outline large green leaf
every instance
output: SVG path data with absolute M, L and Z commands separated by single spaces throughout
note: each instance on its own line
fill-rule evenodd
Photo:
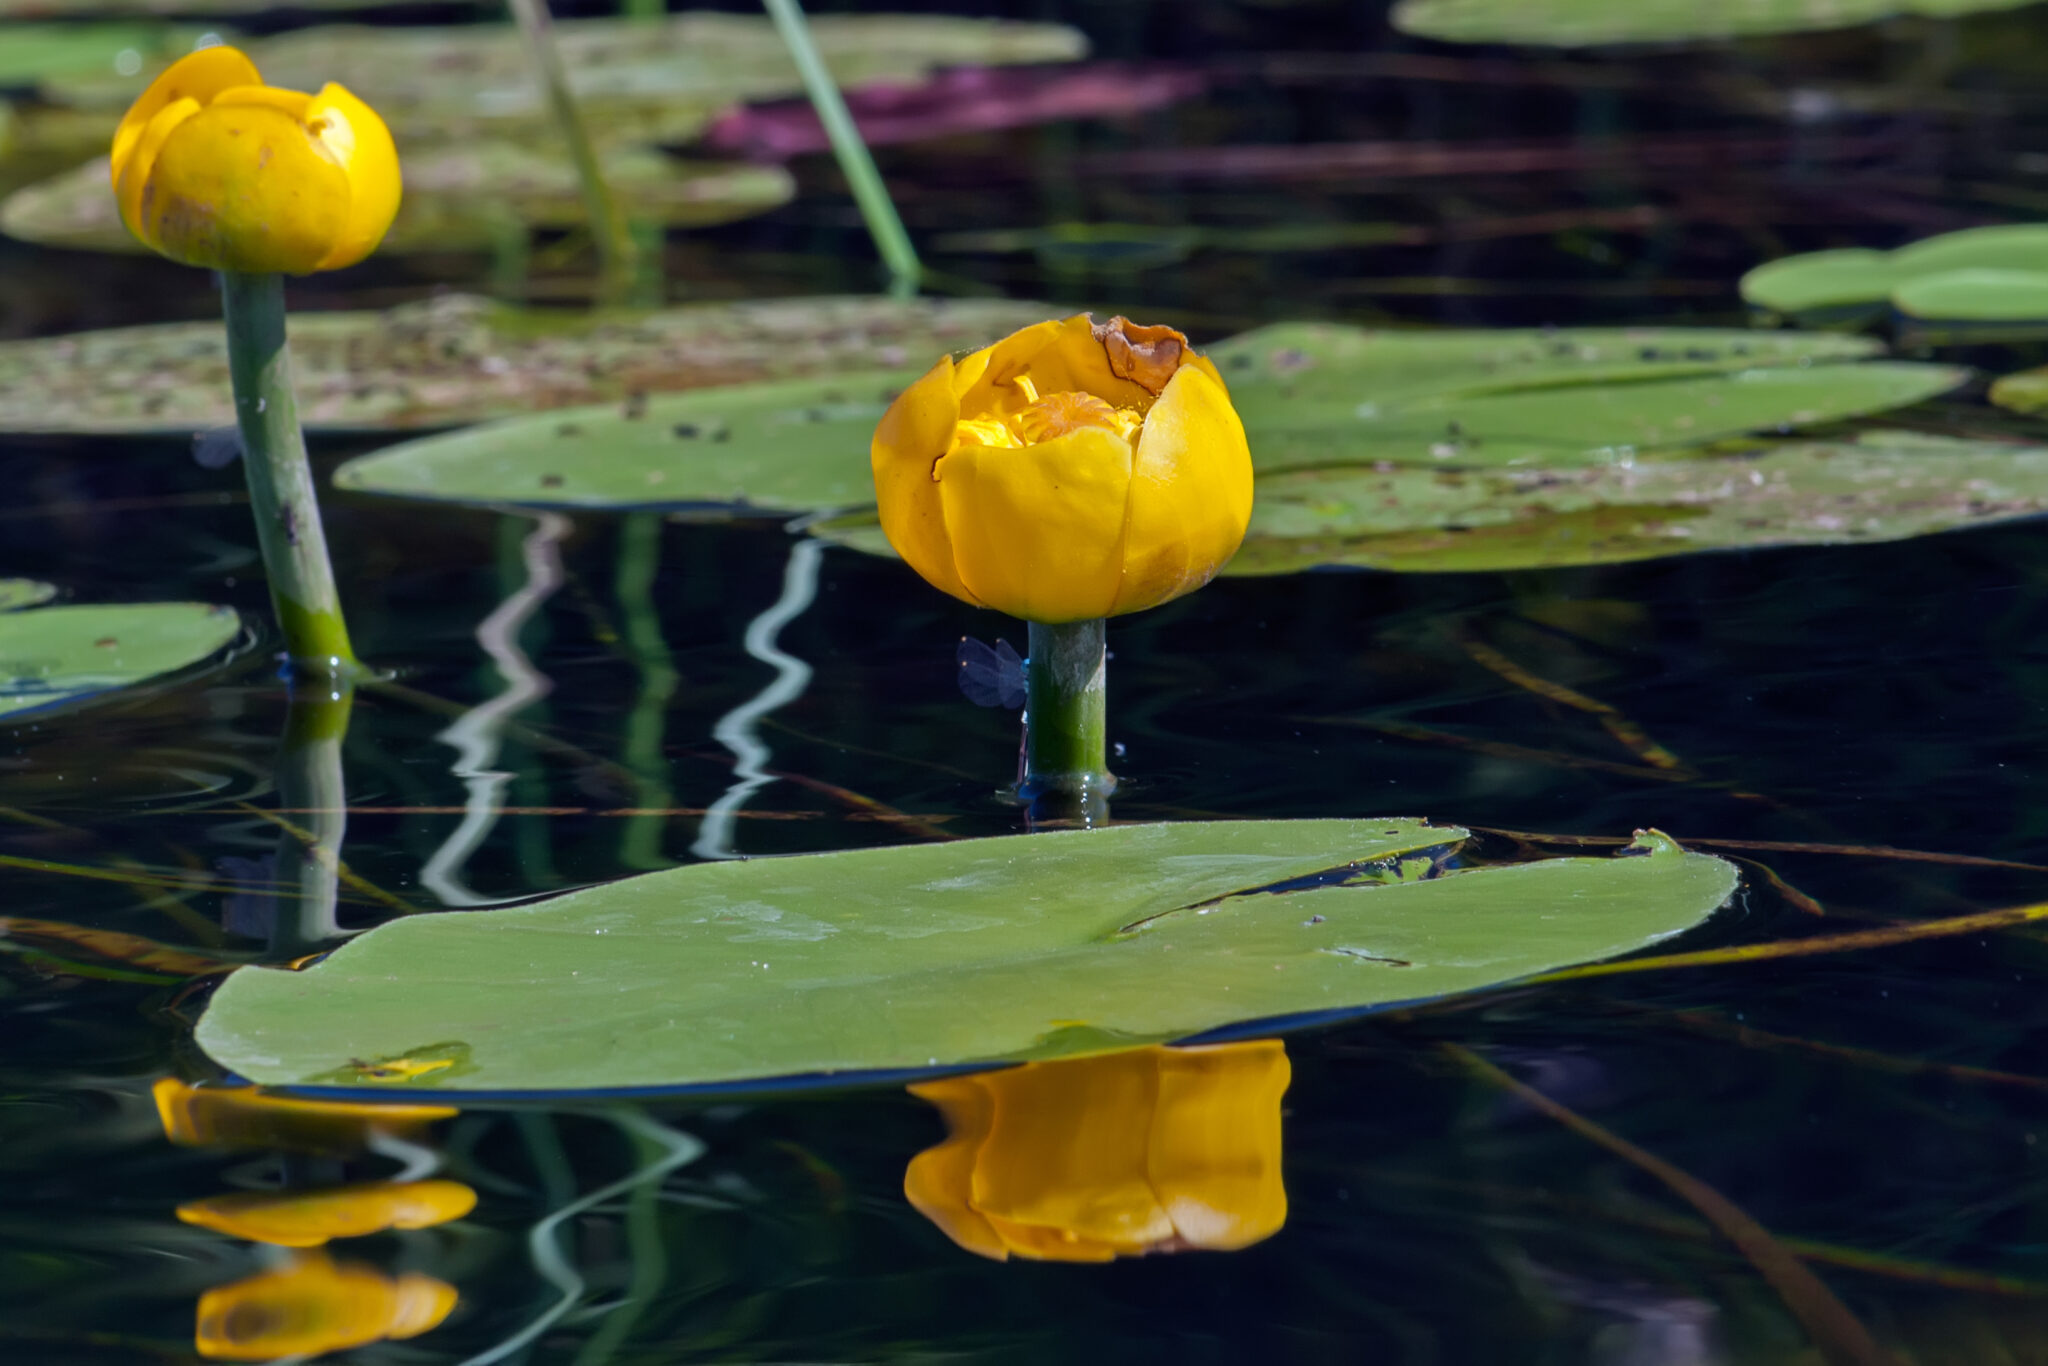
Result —
M 1045 306 L 1011 301 L 904 301 L 859 297 L 806 298 L 685 307 L 645 315 L 520 310 L 471 296 L 446 296 L 382 312 L 296 313 L 289 327 L 301 417 L 314 430 L 398 430 L 441 427 L 569 405 L 626 401 L 635 395 L 789 376 L 927 363 L 941 353 L 987 342 L 1048 315 Z M 233 422 L 223 328 L 214 322 L 144 326 L 0 344 L 0 431 L 184 434 Z
M 56 595 L 55 585 L 27 579 L 0 579 L 0 612 L 14 611 L 46 602 Z
M 378 109 L 404 144 L 411 137 L 457 138 L 486 129 L 538 135 L 550 126 L 547 108 L 516 27 L 501 23 L 442 27 L 321 26 L 243 44 L 269 84 L 304 90 L 339 81 Z M 688 12 L 657 22 L 623 19 L 568 20 L 555 25 L 556 43 L 590 125 L 607 141 L 680 142 L 696 134 L 712 114 L 733 102 L 801 94 L 802 86 L 786 47 L 765 16 Z M 827 64 L 842 86 L 914 82 L 941 66 L 1075 60 L 1087 54 L 1085 38 L 1064 26 L 930 16 L 818 15 L 810 26 Z M 132 76 L 75 77 L 45 83 L 43 93 L 53 102 L 122 110 L 161 67 L 151 63 Z
M 1692 41 L 1841 28 L 1907 15 L 1940 18 L 2022 7 L 2036 0 L 1401 0 L 1392 13 L 1393 24 L 1403 32 L 1450 42 L 1510 43 L 1567 47 L 1623 43 Z
M 198 603 L 173 603 L 53 606 L 37 610 L 0 612 L 0 719 L 77 701 L 194 665 L 221 650 L 240 633 L 240 620 L 231 609 Z
M 219 1063 L 260 1083 L 367 1085 L 395 1059 L 450 1063 L 435 1070 L 402 1069 L 427 1089 L 521 1091 L 673 1086 L 1045 1057 L 1106 1044 L 1178 1039 L 1230 1024 L 1437 997 L 1634 950 L 1692 926 L 1727 900 L 1737 883 L 1733 866 L 1650 835 L 1624 858 L 1555 861 L 1434 876 L 1426 851 L 1464 837 L 1411 819 L 1135 826 L 698 865 L 594 887 L 536 906 L 399 919 L 352 941 L 307 971 L 241 970 L 225 983 L 199 1024 L 197 1041 Z M 1352 863 L 1370 865 L 1380 881 L 1271 894 L 1239 895 Z
M 399 212 L 378 250 L 397 253 L 489 249 L 520 238 L 528 228 L 567 228 L 587 221 L 575 172 L 565 150 L 532 148 L 499 139 L 481 139 L 463 145 L 401 150 L 406 188 Z M 782 166 L 678 160 L 650 147 L 614 147 L 603 154 L 608 183 L 629 219 L 670 227 L 705 226 L 734 220 L 775 209 L 794 197 L 794 180 Z M 47 246 L 141 254 L 149 250 L 124 227 L 109 185 L 108 159 L 103 157 L 15 191 L 0 203 L 0 233 Z
M 1500 570 L 1626 561 L 1709 550 L 1795 544 L 1842 544 L 1893 540 L 2048 513 L 2048 448 L 1929 438 L 1910 433 L 1873 432 L 1852 443 L 1791 442 L 1740 455 L 1589 469 L 1460 472 L 1340 470 L 1304 471 L 1259 480 L 1252 532 L 1227 574 L 1283 573 L 1330 563 L 1408 572 Z
M 1969 229 L 1929 238 L 1889 252 L 1861 249 L 1830 250 L 1787 257 L 1754 268 L 1741 279 L 1741 294 L 1752 306 L 1794 319 L 1848 321 L 1875 317 L 1893 303 L 1915 317 L 1964 322 L 1979 320 L 2004 321 L 2013 316 L 1997 291 L 1974 287 L 1970 272 L 1989 271 L 2048 272 L 2048 227 L 2017 224 Z M 1943 287 L 1934 278 L 1959 273 L 1961 278 Z
M 0 33 L 0 87 L 30 87 L 52 78 L 118 76 L 122 70 L 139 71 L 145 62 L 165 62 L 190 51 L 202 30 L 143 22 L 34 23 L 6 22 Z M 0 21 L 9 20 L 9 9 L 18 9 L 23 0 L 0 0 Z

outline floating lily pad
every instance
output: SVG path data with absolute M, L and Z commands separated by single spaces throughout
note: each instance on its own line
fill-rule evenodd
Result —
M 1937 322 L 2048 324 L 2048 270 L 1962 269 L 1918 277 L 1901 283 L 1892 293 L 1891 303 L 1902 315 L 1918 320 Z
M 451 295 L 382 312 L 294 313 L 290 327 L 300 414 L 310 428 L 329 430 L 398 430 L 443 427 L 520 413 L 721 384 L 915 364 L 920 369 L 942 352 L 980 345 L 1059 311 L 1026 302 L 807 298 L 687 307 L 646 314 L 589 314 L 516 309 L 471 296 Z M 225 342 L 219 322 L 144 326 L 0 344 L 0 431 L 184 434 L 233 423 Z
M 1948 18 L 1979 12 L 2019 8 L 2036 0 L 1403 0 L 1393 9 L 1392 22 L 1402 32 L 1449 42 L 1522 44 L 1567 47 L 1610 44 L 1683 42 L 1842 28 L 1905 16 Z
M 197 664 L 224 648 L 240 633 L 240 620 L 231 609 L 198 603 L 150 603 L 106 605 L 68 605 L 0 613 L 0 719 L 74 702 L 129 686 Z
M 1113 1044 L 1178 1039 L 1239 1022 L 1351 1010 L 1478 989 L 1568 964 L 1632 951 L 1697 924 L 1733 893 L 1733 866 L 1649 835 L 1622 858 L 1559 860 L 1435 876 L 1430 851 L 1465 834 L 1392 818 L 1135 826 L 698 865 L 592 887 L 537 906 L 398 919 L 355 939 L 303 973 L 245 968 L 226 981 L 199 1024 L 197 1041 L 219 1063 L 262 1084 L 389 1085 L 390 1062 L 465 1048 L 465 1068 L 420 1075 L 418 1089 L 548 1091 L 665 1087 L 1049 1057 Z M 1351 863 L 1375 881 L 1276 894 L 1240 895 Z
M 56 19 L 121 16 L 199 17 L 253 14 L 279 10 L 276 0 L 0 0 L 0 20 Z M 439 10 L 472 3 L 476 0 L 291 0 L 290 11 L 351 11 L 431 5 Z
M 1991 385 L 1988 394 L 1989 400 L 1997 406 L 2019 413 L 2032 415 L 2048 412 L 2048 367 L 2040 367 L 2002 377 Z
M 1861 249 L 1830 250 L 1783 258 L 1752 269 L 1741 281 L 1742 296 L 1754 307 L 1801 321 L 1855 322 L 1873 320 L 1895 304 L 1916 317 L 1963 322 L 1976 320 L 2005 321 L 2012 316 L 1995 291 L 1976 287 L 1971 274 L 1962 274 L 1951 289 L 1936 283 L 1935 276 L 1986 271 L 2048 272 L 2048 227 L 2018 224 L 1969 229 L 1928 238 L 1890 252 Z
M 138 72 L 146 62 L 165 63 L 192 50 L 203 30 L 142 22 L 33 23 L 7 22 L 0 46 L 0 87 L 30 88 L 47 79 L 119 77 L 123 70 Z M 20 6 L 21 0 L 0 0 L 0 21 L 18 17 L 9 11 Z
M 508 23 L 434 27 L 321 26 L 243 43 L 269 84 L 312 91 L 331 79 L 348 87 L 384 115 L 403 145 L 409 136 L 432 135 L 445 140 L 484 130 L 547 129 L 549 114 L 518 30 Z M 623 19 L 566 20 L 555 25 L 556 43 L 590 125 L 609 141 L 680 142 L 699 132 L 716 112 L 737 101 L 800 94 L 803 88 L 787 49 L 769 21 L 761 15 L 686 13 L 658 22 Z M 939 67 L 1075 60 L 1086 55 L 1086 40 L 1064 26 L 943 17 L 884 15 L 817 15 L 810 27 L 827 64 L 842 86 L 915 82 Z M 152 62 L 129 78 L 107 75 L 46 81 L 41 92 L 52 101 L 113 111 L 125 108 L 163 65 Z
M 54 585 L 26 579 L 0 579 L 0 612 L 6 612 L 39 605 L 52 599 L 57 591 Z
M 470 145 L 403 152 L 405 192 L 396 220 L 377 250 L 395 253 L 492 249 L 532 228 L 566 228 L 587 222 L 576 176 L 566 152 L 538 150 L 503 141 L 484 140 Z M 793 177 L 780 166 L 678 160 L 651 148 L 623 147 L 603 153 L 608 182 L 625 214 L 633 220 L 669 227 L 705 226 L 763 213 L 787 203 L 795 193 Z M 0 203 L 0 232 L 36 244 L 73 249 L 145 254 L 149 250 L 123 226 L 109 184 L 108 158 L 103 157 L 17 191 Z

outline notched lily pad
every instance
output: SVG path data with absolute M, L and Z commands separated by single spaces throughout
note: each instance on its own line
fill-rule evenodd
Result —
M 240 620 L 232 609 L 199 603 L 146 603 L 142 604 L 66 605 L 0 613 L 0 722 L 31 712 L 82 701 L 194 665 L 221 651 L 241 633 Z
M 1027 302 L 806 298 L 687 307 L 646 314 L 591 314 L 517 309 L 472 296 L 451 295 L 382 312 L 295 313 L 289 326 L 302 421 L 313 429 L 352 431 L 446 427 L 519 413 L 750 381 L 928 363 L 940 353 L 980 345 L 1059 311 Z M 0 344 L 0 431 L 184 434 L 233 423 L 224 335 L 217 322 L 134 327 Z
M 1401 878 L 1403 859 L 1460 842 L 1465 832 L 1397 818 L 1147 825 L 698 865 L 597 886 L 532 907 L 403 918 L 358 937 L 303 973 L 246 968 L 226 981 L 198 1026 L 198 1043 L 221 1065 L 266 1085 L 329 1084 L 350 1062 L 467 1046 L 471 1070 L 440 1083 L 448 1091 L 540 1092 L 736 1084 L 772 1077 L 847 1074 L 1058 1056 L 1079 1036 L 1136 1042 L 1178 1039 L 1237 1023 L 1349 1011 L 1467 991 L 1641 948 L 1698 924 L 1734 892 L 1731 864 L 1652 840 L 1627 857 L 1574 859 Z M 1393 863 L 1392 879 L 1270 892 L 1327 869 Z
M 1402 32 L 1449 42 L 1504 43 L 1566 47 L 1635 43 L 1672 43 L 1844 28 L 1905 16 L 1948 18 L 1979 12 L 2019 8 L 2037 0 L 1401 0 L 1392 13 L 1393 25 Z

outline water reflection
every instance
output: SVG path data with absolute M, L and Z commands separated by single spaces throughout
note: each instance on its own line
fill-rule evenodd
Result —
M 1290 1080 L 1290 1066 L 1279 1039 L 1186 1048 L 1152 1047 L 934 1081 L 909 1088 L 944 1113 L 950 1137 L 911 1160 L 903 1182 L 907 1200 L 962 1248 L 985 1257 L 1094 1262 L 1158 1252 L 1241 1249 L 1269 1237 L 1283 1226 L 1288 1210 L 1281 1174 L 1281 1100 Z
M 206 1292 L 199 1300 L 195 1346 L 201 1356 L 218 1360 L 259 1361 L 332 1352 L 385 1340 L 415 1337 L 439 1325 L 455 1307 L 458 1293 L 446 1283 L 413 1271 L 393 1278 L 362 1264 L 337 1262 L 321 1252 L 304 1252 L 293 1255 L 284 1265 Z
M 392 1229 L 421 1229 L 463 1218 L 477 1206 L 477 1192 L 460 1182 L 442 1180 L 363 1182 L 313 1191 L 282 1190 L 229 1194 L 184 1203 L 175 1211 L 182 1221 L 251 1241 L 291 1248 L 318 1247 L 335 1238 L 360 1237 Z

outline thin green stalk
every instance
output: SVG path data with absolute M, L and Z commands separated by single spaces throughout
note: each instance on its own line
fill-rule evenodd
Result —
M 339 893 L 339 853 L 345 832 L 347 803 L 341 750 L 353 703 L 353 689 L 345 682 L 328 689 L 295 689 L 289 703 L 284 738 L 278 757 L 277 789 L 281 806 L 306 814 L 304 832 L 285 831 L 279 838 L 276 878 L 288 888 L 278 899 L 268 947 L 275 956 L 292 957 L 313 951 L 341 934 L 336 912 Z
M 893 293 L 914 293 L 923 269 L 886 187 L 838 89 L 814 43 L 799 0 L 764 0 L 765 6 L 789 50 L 872 237 L 892 276 Z
M 1028 623 L 1029 656 L 1026 671 L 1024 796 L 1035 800 L 1057 794 L 1072 800 L 1083 823 L 1094 824 L 1107 815 L 1103 803 L 1116 782 L 1106 765 L 1106 622 L 1101 618 L 1059 625 Z
M 630 299 L 638 276 L 638 244 L 604 175 L 599 157 L 571 87 L 553 35 L 551 15 L 545 0 L 508 0 L 508 5 L 526 41 L 530 57 L 547 96 L 555 120 L 567 142 L 576 171 L 600 261 L 599 293 L 602 302 L 621 305 Z
M 635 774 L 637 805 L 649 814 L 675 805 L 666 752 L 667 710 L 679 681 L 651 593 L 659 562 L 663 520 L 659 514 L 643 513 L 626 516 L 621 526 L 616 586 L 624 638 L 640 677 L 640 691 L 626 718 L 620 758 Z M 655 813 L 626 819 L 620 859 L 625 867 L 650 871 L 672 865 L 661 847 L 668 819 Z
M 298 419 L 286 333 L 284 296 L 279 275 L 223 272 L 222 286 L 231 375 L 251 503 L 274 606 L 291 663 L 302 674 L 328 678 L 346 677 L 357 670 L 327 550 L 311 471 Z

